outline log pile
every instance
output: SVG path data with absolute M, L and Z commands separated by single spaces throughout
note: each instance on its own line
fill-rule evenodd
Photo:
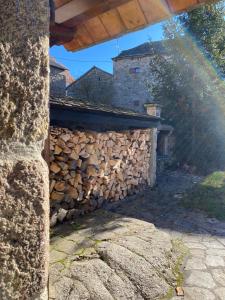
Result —
M 51 128 L 50 143 L 50 189 L 51 225 L 54 226 L 57 221 L 61 222 L 66 219 L 69 219 L 93 210 L 101 206 L 104 201 L 117 201 L 131 194 L 136 192 L 141 188 L 149 183 L 149 165 L 151 151 L 150 138 L 151 129 L 116 132 L 107 132 L 103 133 L 91 132 L 71 131 L 64 128 Z

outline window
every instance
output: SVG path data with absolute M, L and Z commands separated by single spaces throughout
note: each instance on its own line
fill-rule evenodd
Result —
M 134 102 L 134 106 L 139 106 L 140 102 L 137 100 L 135 101 Z
M 130 68 L 129 70 L 129 74 L 135 74 L 140 73 L 141 70 L 140 67 L 133 67 L 135 68 Z

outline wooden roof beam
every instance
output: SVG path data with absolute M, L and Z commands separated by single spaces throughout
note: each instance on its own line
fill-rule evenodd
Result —
M 64 23 L 64 25 L 71 27 L 105 12 L 128 2 L 132 0 L 72 0 L 72 1 L 56 9 L 55 14 L 55 21 L 59 24 Z
M 51 28 L 51 45 L 57 44 L 58 45 L 64 44 L 65 48 L 71 51 L 76 51 L 119 36 L 126 33 L 143 28 L 148 25 L 158 22 L 185 11 L 191 10 L 201 4 L 218 0 L 49 0 L 54 2 L 56 8 L 55 13 L 55 22 Z M 54 18 L 54 13 L 51 14 Z
M 56 23 L 60 24 L 63 23 L 68 20 L 73 18 L 74 17 L 84 13 L 94 6 L 94 5 L 99 4 L 100 0 L 73 0 L 68 3 L 56 9 L 55 15 L 55 19 Z
M 51 48 L 53 45 L 61 45 L 65 43 L 67 43 L 73 40 L 75 36 L 76 32 L 76 28 L 69 28 L 65 26 L 57 24 L 51 24 L 50 27 L 50 44 Z

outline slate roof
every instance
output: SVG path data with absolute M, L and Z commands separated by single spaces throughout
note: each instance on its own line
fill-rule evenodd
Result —
M 123 51 L 116 57 L 112 59 L 115 60 L 115 61 L 120 59 L 132 57 L 137 57 L 150 56 L 156 54 L 167 54 L 168 52 L 167 47 L 172 47 L 175 41 L 176 40 L 162 40 L 164 41 L 160 41 L 148 42 L 144 43 L 136 47 L 126 50 Z
M 76 99 L 69 97 L 63 98 L 50 98 L 50 123 L 52 126 L 68 128 L 72 130 L 88 130 L 100 132 L 111 131 L 118 131 L 140 129 L 157 128 L 160 123 L 160 118 L 152 116 L 146 114 L 142 114 L 131 111 L 104 105 L 95 105 L 95 104 L 82 101 L 77 101 Z
M 151 120 L 160 120 L 160 118 L 159 117 L 151 116 L 147 115 L 149 114 L 139 113 L 135 112 L 131 110 L 127 110 L 108 105 L 102 104 L 96 104 L 84 101 L 77 100 L 71 97 L 61 97 L 59 98 L 55 97 L 51 97 L 50 100 L 50 105 L 55 106 L 53 105 L 60 106 L 69 108 L 72 110 L 82 111 L 95 112 L 100 112 L 105 114 L 116 115 L 138 118 L 141 118 Z
M 96 71 L 100 71 L 100 73 L 104 73 L 110 76 L 111 77 L 112 77 L 114 76 L 110 73 L 102 69 L 95 66 L 94 66 L 86 72 L 73 82 L 69 85 L 68 85 L 66 89 L 67 89 L 73 85 L 76 84 L 82 79 L 88 75 L 93 71 L 98 70 Z
M 62 64 L 57 62 L 55 58 L 50 56 L 50 58 L 49 62 L 51 67 L 53 67 L 63 70 L 68 70 L 68 68 Z

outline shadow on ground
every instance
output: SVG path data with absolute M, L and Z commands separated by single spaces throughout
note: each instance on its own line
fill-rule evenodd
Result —
M 183 199 L 188 191 L 193 189 L 193 187 L 199 183 L 202 179 L 201 177 L 195 176 L 181 172 L 175 172 L 169 172 L 165 173 L 158 178 L 157 186 L 153 190 L 147 189 L 136 196 L 130 197 L 121 202 L 109 204 L 105 205 L 104 209 L 120 214 L 139 219 L 152 223 L 158 228 L 183 233 L 194 233 L 198 234 L 209 233 L 219 236 L 224 236 L 225 226 L 225 222 L 221 222 L 214 218 L 209 218 L 206 213 L 197 209 L 195 204 L 191 209 L 191 201 L 188 209 L 183 206 Z

